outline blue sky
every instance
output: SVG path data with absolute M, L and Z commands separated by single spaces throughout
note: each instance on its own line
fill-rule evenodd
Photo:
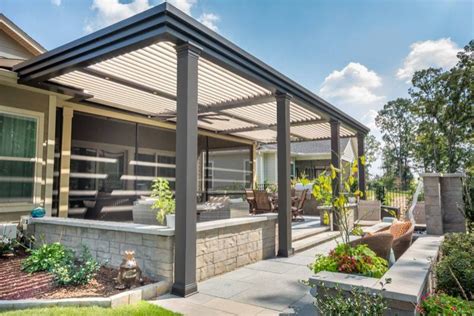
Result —
M 405 1 L 363 0 L 326 0 L 168 0 L 179 8 L 214 29 L 219 33 L 262 60 L 326 99 L 372 128 L 375 114 L 388 100 L 407 95 L 408 82 L 413 71 L 431 66 L 449 68 L 456 62 L 455 53 L 474 38 L 474 1 L 460 0 Z M 80 37 L 92 31 L 160 3 L 159 0 L 0 0 L 0 10 L 45 47 L 51 49 Z

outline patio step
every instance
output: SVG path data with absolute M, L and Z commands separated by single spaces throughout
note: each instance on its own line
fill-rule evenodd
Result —
M 326 242 L 335 239 L 341 234 L 337 231 L 327 231 L 325 232 L 319 233 L 315 235 L 301 239 L 297 241 L 293 242 L 293 246 L 295 253 L 301 252 L 308 249 Z
M 292 233 L 292 241 L 295 242 L 306 238 L 311 237 L 316 235 L 330 230 L 329 226 L 321 226 L 319 227 L 309 228 L 298 230 L 299 229 L 294 229 Z

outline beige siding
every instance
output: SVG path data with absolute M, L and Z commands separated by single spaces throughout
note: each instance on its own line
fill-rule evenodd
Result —
M 16 59 L 28 59 L 34 56 L 4 32 L 0 30 L 0 56 L 5 58 Z

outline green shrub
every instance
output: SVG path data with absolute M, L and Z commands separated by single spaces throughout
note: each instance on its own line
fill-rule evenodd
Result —
M 310 265 L 310 269 L 315 273 L 323 271 L 348 273 L 351 274 L 358 274 L 371 277 L 380 278 L 383 276 L 388 269 L 387 260 L 379 257 L 370 249 L 364 244 L 351 247 L 346 244 L 340 244 L 327 255 L 317 255 L 315 261 Z
M 36 249 L 32 250 L 30 256 L 22 261 L 22 270 L 31 273 L 42 271 L 51 271 L 57 266 L 73 260 L 74 254 L 72 250 L 66 248 L 58 242 L 50 244 L 44 244 L 40 247 Z
M 453 296 L 464 297 L 464 294 L 470 299 L 473 299 L 474 291 L 474 234 L 454 233 L 446 235 L 441 247 L 441 259 L 437 264 L 435 268 L 437 281 L 437 290 Z M 458 284 L 459 282 L 464 291 L 463 292 Z
M 332 291 L 327 294 L 319 295 L 316 297 L 315 304 L 321 315 L 335 316 L 344 315 L 383 315 L 388 306 L 386 301 L 381 292 L 371 292 L 365 289 L 357 288 L 353 287 L 349 293 L 346 292 L 336 287 L 334 294 Z M 381 283 L 383 290 L 384 283 Z M 386 283 L 391 283 L 388 279 Z
M 454 297 L 442 293 L 438 294 L 430 295 L 423 299 L 420 306 L 418 306 L 418 310 L 421 314 L 430 316 L 445 315 L 474 315 L 474 303 L 467 301 Z
M 73 285 L 84 285 L 89 283 L 93 279 L 100 268 L 100 264 L 92 257 L 88 248 L 82 245 L 82 251 L 81 256 L 72 260 L 67 261 L 60 265 L 55 266 L 52 271 L 54 275 L 55 281 L 58 285 L 64 286 Z

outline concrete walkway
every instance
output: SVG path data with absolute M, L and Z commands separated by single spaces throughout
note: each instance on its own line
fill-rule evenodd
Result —
M 169 309 L 187 315 L 282 315 L 315 315 L 315 308 L 313 304 L 313 298 L 309 293 L 309 287 L 300 283 L 301 280 L 308 280 L 311 273 L 307 265 L 313 261 L 316 254 L 324 254 L 336 246 L 336 241 L 333 240 L 287 258 L 275 258 L 262 261 L 243 267 L 231 272 L 209 279 L 198 284 L 199 293 L 187 298 L 181 298 L 171 295 L 165 295 L 152 302 Z

